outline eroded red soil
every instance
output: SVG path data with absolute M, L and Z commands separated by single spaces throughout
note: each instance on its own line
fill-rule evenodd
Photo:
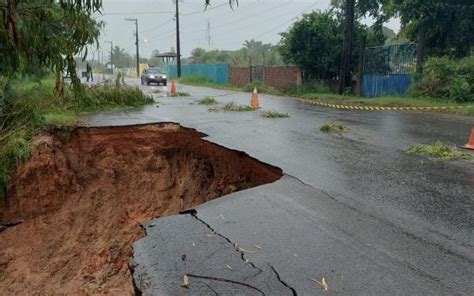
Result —
M 25 222 L 0 233 L 0 292 L 6 295 L 57 294 L 102 294 L 125 295 L 133 294 L 132 282 L 128 267 L 132 243 L 143 234 L 138 224 L 154 218 L 177 213 L 182 210 L 226 194 L 277 180 L 282 175 L 279 170 L 261 163 L 239 152 L 229 150 L 203 140 L 198 132 L 171 124 L 157 124 L 127 127 L 101 128 L 80 128 L 75 130 L 67 140 L 62 132 L 43 132 L 35 137 L 30 148 L 30 161 L 18 167 L 12 178 L 8 191 L 6 207 L 0 209 L 0 221 L 10 221 L 25 218 Z

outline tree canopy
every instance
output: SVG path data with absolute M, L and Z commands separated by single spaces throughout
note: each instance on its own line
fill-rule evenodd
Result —
M 280 51 L 284 61 L 288 63 L 292 63 L 298 66 L 303 72 L 306 79 L 316 78 L 317 79 L 335 79 L 339 75 L 339 71 L 342 45 L 342 41 L 344 37 L 343 23 L 334 10 L 322 11 L 314 11 L 305 15 L 299 20 L 294 23 L 287 32 L 281 33 Z M 372 33 L 374 32 L 367 27 L 356 21 L 353 44 L 359 44 L 361 39 L 365 37 L 367 46 L 374 46 L 383 44 L 385 40 L 385 36 Z M 351 65 L 351 69 L 355 71 L 357 59 L 353 57 Z M 355 51 L 352 56 L 357 56 L 359 52 Z
M 202 64 L 225 63 L 237 66 L 248 66 L 250 63 L 254 65 L 260 65 L 264 64 L 269 65 L 279 65 L 283 64 L 281 57 L 278 50 L 278 46 L 270 44 L 266 44 L 260 41 L 252 40 L 245 40 L 242 48 L 234 51 L 222 50 L 213 50 L 207 51 L 202 48 L 196 48 L 191 52 L 191 56 L 186 61 L 187 63 L 196 64 Z
M 91 18 L 91 13 L 99 10 L 102 4 L 102 0 L 64 0 L 56 1 L 0 0 L 0 7 L 0 53 L 0 75 L 11 76 L 23 72 L 27 65 L 42 68 L 50 68 L 58 73 L 64 70 L 69 72 L 75 85 L 79 85 L 75 70 L 76 63 L 74 57 L 84 50 L 87 56 L 86 45 L 96 43 L 101 30 L 102 23 Z

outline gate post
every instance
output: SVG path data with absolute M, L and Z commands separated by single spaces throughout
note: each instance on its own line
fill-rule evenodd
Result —
M 362 37 L 360 46 L 359 51 L 359 58 L 358 69 L 357 78 L 356 91 L 356 95 L 360 97 L 362 96 L 362 84 L 364 67 L 365 53 L 365 44 L 366 40 L 365 37 Z

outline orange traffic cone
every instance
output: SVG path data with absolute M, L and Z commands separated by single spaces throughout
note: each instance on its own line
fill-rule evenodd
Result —
M 470 149 L 470 150 L 474 150 L 474 126 L 471 131 L 470 137 L 468 143 L 463 146 L 461 146 L 461 148 Z
M 255 87 L 251 97 L 250 106 L 251 108 L 256 109 L 260 108 L 259 104 L 259 100 L 258 93 L 256 87 Z
M 172 80 L 171 83 L 171 94 L 172 96 L 176 94 L 176 86 L 174 80 Z

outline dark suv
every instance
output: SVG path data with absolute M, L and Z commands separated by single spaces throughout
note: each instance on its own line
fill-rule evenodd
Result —
M 166 75 L 161 73 L 159 69 L 155 68 L 149 68 L 144 70 L 141 76 L 141 84 L 143 85 L 147 84 L 148 86 L 151 83 L 163 84 L 165 87 L 167 84 L 167 79 Z

